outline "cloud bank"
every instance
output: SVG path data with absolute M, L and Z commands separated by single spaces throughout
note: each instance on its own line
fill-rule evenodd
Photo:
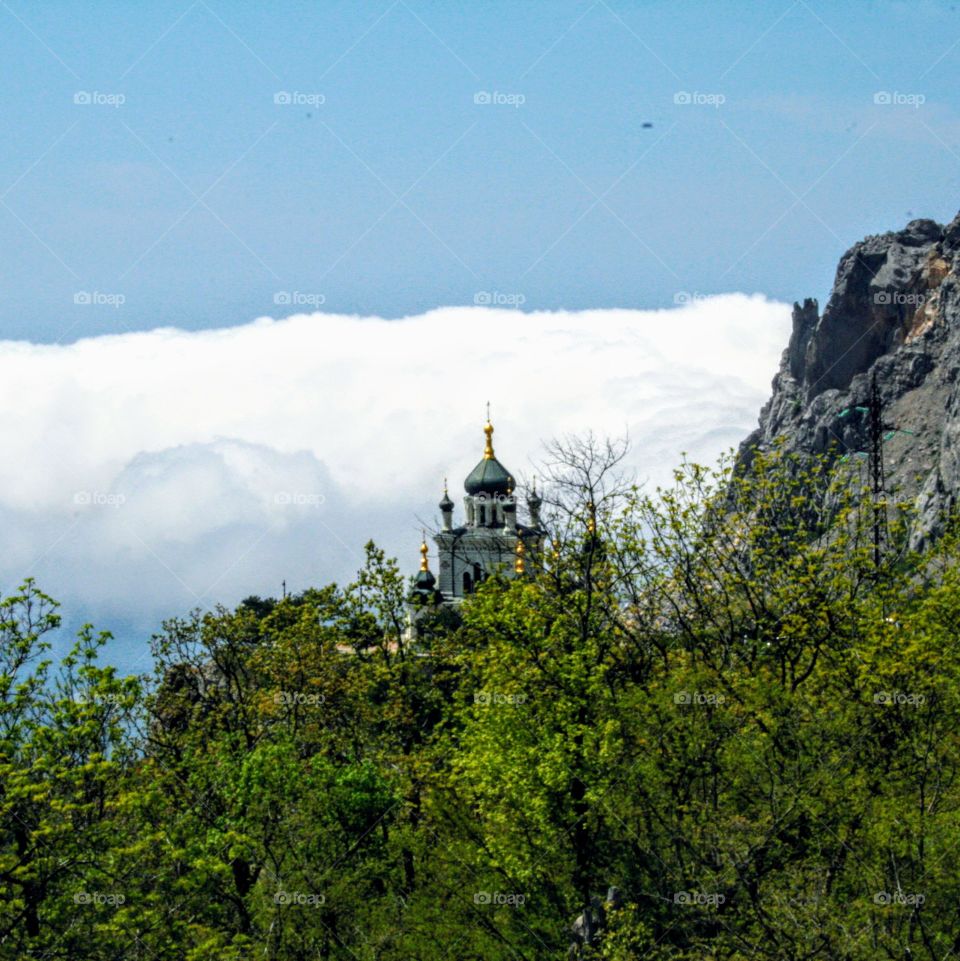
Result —
M 544 440 L 585 430 L 632 437 L 632 468 L 652 483 L 665 481 L 683 452 L 709 462 L 753 428 L 790 329 L 787 305 L 734 293 L 694 301 L 677 309 L 526 313 L 474 307 L 445 308 L 398 320 L 317 313 L 200 332 L 166 329 L 93 338 L 62 347 L 0 341 L 0 588 L 7 590 L 29 573 L 70 610 L 81 610 L 101 627 L 149 633 L 162 617 L 256 593 L 276 596 L 284 579 L 291 590 L 350 577 L 361 561 L 363 543 L 371 536 L 413 570 L 416 565 L 420 520 L 434 518 L 445 475 L 456 501 L 465 476 L 481 454 L 485 402 L 492 403 L 497 455 L 520 478 L 532 473 Z

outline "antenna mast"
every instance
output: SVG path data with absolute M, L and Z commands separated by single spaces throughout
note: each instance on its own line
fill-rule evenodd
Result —
M 879 569 L 881 557 L 881 547 L 886 531 L 886 509 L 884 463 L 883 458 L 883 426 L 882 403 L 874 369 L 871 378 L 869 413 L 869 438 L 870 442 L 869 463 L 873 509 L 874 566 Z

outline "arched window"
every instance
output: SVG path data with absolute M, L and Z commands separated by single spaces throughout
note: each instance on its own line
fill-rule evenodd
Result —
M 468 572 L 464 572 L 462 578 L 463 593 L 466 595 L 472 593 L 472 589 L 473 585 L 470 573 Z
M 486 520 L 486 515 L 485 506 L 481 505 L 479 507 L 479 526 L 485 526 Z
M 474 563 L 473 568 L 473 578 L 474 584 L 478 584 L 484 579 L 484 575 L 482 570 L 479 564 Z

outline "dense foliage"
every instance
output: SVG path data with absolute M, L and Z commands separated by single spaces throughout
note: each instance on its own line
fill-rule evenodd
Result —
M 58 625 L 54 603 L 29 582 L 0 605 L 0 959 L 333 959 L 362 961 L 536 959 L 805 959 L 949 958 L 960 948 L 960 739 L 960 601 L 957 539 L 949 536 L 921 557 L 905 551 L 893 509 L 879 566 L 873 554 L 874 507 L 823 465 L 771 454 L 739 472 L 683 466 L 673 487 L 648 495 L 616 478 L 620 450 L 588 440 L 554 448 L 547 552 L 521 579 L 491 579 L 453 615 L 444 609 L 420 611 L 417 639 L 405 635 L 407 587 L 396 566 L 371 544 L 356 582 L 170 620 L 153 640 L 154 676 L 123 679 L 96 659 L 103 639 L 87 629 L 54 671 L 44 639 Z

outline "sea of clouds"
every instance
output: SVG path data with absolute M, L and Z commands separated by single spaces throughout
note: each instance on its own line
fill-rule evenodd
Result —
M 665 482 L 683 453 L 709 463 L 752 430 L 789 334 L 789 307 L 758 296 L 734 294 L 697 299 L 675 309 L 527 313 L 477 307 L 448 307 L 400 320 L 314 313 L 195 333 L 168 328 L 87 339 L 63 346 L 0 341 L 0 590 L 7 593 L 27 575 L 62 602 L 71 625 L 86 619 L 119 635 L 112 655 L 125 667 L 142 668 L 147 639 L 163 618 L 257 594 L 276 597 L 285 579 L 288 590 L 350 578 L 362 562 L 362 546 L 371 537 L 415 571 L 421 526 L 434 524 L 445 475 L 455 501 L 462 495 L 462 480 L 482 454 L 486 401 L 491 403 L 497 455 L 520 481 L 535 473 L 545 440 L 571 433 L 630 434 L 630 465 L 649 485 Z

